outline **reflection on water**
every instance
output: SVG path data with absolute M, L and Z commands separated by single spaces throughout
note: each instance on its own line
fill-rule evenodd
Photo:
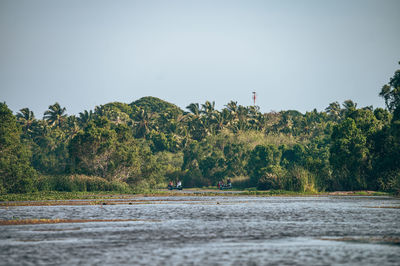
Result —
M 227 265 L 265 265 L 270 264 L 325 265 L 330 264 L 365 265 L 399 265 L 400 259 L 400 208 L 375 208 L 379 207 L 400 207 L 400 200 L 387 197 L 194 197 L 153 198 L 147 197 L 142 200 L 149 204 L 137 204 L 81 206 L 35 206 L 0 208 L 0 219 L 139 219 L 138 221 L 120 222 L 103 222 L 68 224 L 15 225 L 0 227 L 0 265 L 39 264 L 86 264 L 187 265 L 214 264 Z

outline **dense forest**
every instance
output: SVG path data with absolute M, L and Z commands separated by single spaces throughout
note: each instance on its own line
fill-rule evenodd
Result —
M 255 187 L 262 190 L 275 189 L 302 191 L 369 190 L 400 192 L 400 70 L 397 70 L 388 84 L 384 85 L 379 94 L 385 100 L 386 109 L 369 106 L 360 108 L 350 99 L 341 104 L 337 102 L 330 103 L 324 111 L 313 110 L 304 114 L 293 110 L 277 112 L 261 113 L 258 106 L 243 106 L 232 100 L 220 111 L 215 109 L 214 102 L 207 101 L 203 104 L 192 103 L 187 106 L 185 112 L 175 105 L 154 97 L 145 97 L 131 103 L 112 102 L 75 115 L 67 115 L 66 110 L 58 103 L 49 106 L 42 119 L 36 117 L 29 108 L 22 108 L 15 116 L 5 103 L 0 103 L 0 193 L 20 193 L 51 190 L 64 191 L 95 191 L 102 190 L 127 191 L 165 187 L 169 180 L 181 180 L 184 187 L 202 187 L 215 186 L 219 180 L 231 179 L 234 187 L 245 188 Z

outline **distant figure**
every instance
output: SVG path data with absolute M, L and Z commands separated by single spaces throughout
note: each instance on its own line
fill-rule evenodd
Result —
M 221 181 L 218 181 L 218 182 L 217 186 L 219 190 L 221 187 Z
M 173 188 L 173 183 L 174 182 L 170 181 L 169 180 L 168 189 L 172 190 Z
M 231 180 L 229 177 L 227 180 L 227 186 L 230 187 L 231 187 Z
M 178 187 L 182 186 L 181 181 L 178 181 L 177 183 L 177 187 Z

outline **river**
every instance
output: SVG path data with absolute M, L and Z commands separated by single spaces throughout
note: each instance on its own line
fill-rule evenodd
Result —
M 21 219 L 129 219 L 130 221 L 17 225 L 0 226 L 0 265 L 119 265 L 123 264 L 140 265 L 337 265 L 400 265 L 400 200 L 392 197 L 350 196 L 290 197 L 259 197 L 225 196 L 211 197 L 186 196 L 182 197 L 148 197 L 127 199 L 114 205 L 111 199 L 104 205 L 34 206 L 0 207 L 0 220 Z

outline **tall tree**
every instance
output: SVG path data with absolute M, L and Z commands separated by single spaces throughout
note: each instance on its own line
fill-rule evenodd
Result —
M 393 117 L 394 120 L 400 120 L 400 70 L 397 70 L 394 75 L 390 80 L 388 84 L 386 84 L 383 86 L 379 95 L 385 99 L 385 101 L 386 105 L 390 112 L 393 112 L 394 116 Z
M 341 111 L 340 105 L 337 101 L 329 104 L 329 105 L 325 110 L 328 114 L 331 119 L 335 121 L 336 121 L 340 119 Z
M 60 127 L 63 121 L 66 119 L 67 115 L 65 114 L 66 110 L 66 108 L 61 108 L 60 104 L 57 102 L 54 104 L 49 106 L 49 110 L 45 111 L 44 115 L 44 119 L 52 126 Z
M 94 116 L 92 110 L 89 111 L 85 110 L 83 111 L 85 112 L 80 112 L 79 115 L 79 117 L 77 118 L 81 126 L 82 126 L 86 125 L 89 121 L 93 119 Z
M 334 189 L 341 190 L 358 190 L 367 188 L 367 181 L 366 174 L 367 168 L 366 164 L 369 151 L 366 144 L 367 140 L 361 129 L 358 128 L 355 122 L 352 118 L 348 118 L 338 125 L 334 126 L 331 138 L 330 157 L 330 162 L 332 166 L 336 184 Z
M 206 115 L 209 116 L 214 112 L 215 108 L 215 103 L 214 101 L 212 102 L 207 101 L 203 104 L 202 105 L 201 112 Z
M 351 115 L 351 112 L 355 111 L 357 106 L 357 103 L 354 103 L 352 100 L 348 99 L 350 100 L 345 100 L 342 105 L 343 105 L 344 109 L 342 110 L 344 114 L 347 117 L 350 113 Z
M 21 125 L 25 134 L 29 131 L 31 130 L 32 125 L 35 121 L 35 117 L 33 111 L 32 111 L 28 108 L 24 108 L 19 110 L 21 111 L 16 114 L 17 120 Z
M 26 146 L 21 143 L 20 138 L 20 129 L 17 125 L 16 120 L 11 111 L 5 103 L 0 103 L 0 193 L 22 193 L 34 190 L 34 184 L 36 176 L 36 173 L 30 165 L 30 153 Z
M 200 107 L 198 103 L 193 103 L 189 104 L 186 108 L 193 114 L 197 116 L 200 114 Z
M 146 137 L 149 133 L 151 131 L 153 119 L 154 117 L 154 113 L 150 113 L 146 111 L 146 110 L 139 107 L 138 106 L 134 116 L 134 119 L 136 127 L 136 134 L 135 132 L 136 137 L 141 138 Z

